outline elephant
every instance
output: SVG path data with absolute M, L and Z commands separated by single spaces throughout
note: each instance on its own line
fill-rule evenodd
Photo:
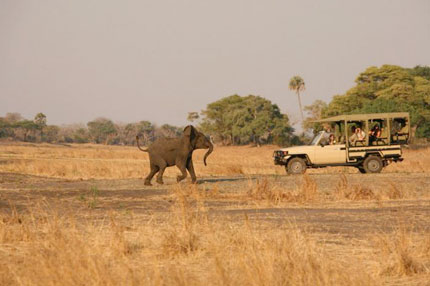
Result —
M 203 160 L 206 167 L 206 158 L 213 152 L 213 145 L 206 136 L 191 125 L 189 125 L 184 128 L 183 136 L 178 138 L 160 138 L 155 141 L 147 148 L 142 148 L 139 144 L 139 137 L 136 135 L 137 146 L 139 150 L 149 153 L 150 167 L 150 172 L 145 179 L 145 185 L 151 185 L 151 181 L 154 175 L 158 172 L 156 182 L 163 185 L 163 175 L 165 168 L 176 165 L 180 170 L 182 174 L 177 176 L 177 182 L 179 182 L 187 177 L 187 169 L 191 177 L 192 183 L 196 183 L 196 177 L 193 165 L 192 154 L 195 149 L 204 149 L 208 148 L 208 150 L 205 154 Z

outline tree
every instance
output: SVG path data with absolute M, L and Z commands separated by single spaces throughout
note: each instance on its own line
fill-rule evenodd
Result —
M 6 113 L 5 120 L 10 123 L 15 123 L 24 119 L 20 113 L 19 113 L 13 112 L 15 113 Z
M 3 137 L 9 137 L 11 134 L 10 127 L 10 123 L 4 118 L 0 118 L 0 138 Z
M 421 66 L 419 65 L 415 67 L 414 68 L 409 70 L 410 74 L 413 76 L 418 76 L 424 78 L 428 80 L 430 80 L 430 67 L 426 66 Z
M 47 122 L 46 114 L 45 116 L 43 113 L 39 113 L 35 115 L 34 121 L 38 126 L 42 127 L 46 126 Z
M 193 122 L 199 119 L 199 115 L 198 112 L 188 112 L 187 121 L 192 122 Z
M 57 137 L 56 141 L 60 142 L 73 143 L 86 143 L 90 142 L 90 137 L 89 132 L 86 126 L 82 124 L 72 124 L 70 125 L 64 125 L 58 130 Z
M 208 104 L 206 110 L 202 111 L 203 119 L 200 125 L 204 132 L 219 136 L 223 142 L 223 144 L 234 143 L 234 133 L 233 126 L 235 123 L 235 115 L 241 107 L 243 102 L 243 98 L 238 95 L 231 95 L 233 96 L 225 97 L 212 103 Z
M 14 124 L 14 128 L 16 128 L 23 131 L 23 141 L 34 141 L 34 136 L 30 136 L 32 132 L 34 135 L 34 133 L 38 128 L 38 126 L 33 121 L 29 120 L 22 120 Z
M 155 136 L 156 138 L 163 137 L 173 138 L 177 137 L 181 135 L 183 131 L 182 128 L 177 127 L 172 125 L 167 124 L 163 124 L 161 127 L 156 129 L 155 132 Z
M 289 89 L 295 91 L 297 95 L 298 99 L 299 107 L 301 115 L 302 123 L 304 120 L 302 105 L 300 96 L 300 92 L 305 90 L 305 83 L 303 79 L 299 76 L 295 76 L 291 78 L 289 84 Z
M 50 143 L 58 141 L 58 136 L 60 129 L 58 126 L 53 125 L 49 125 L 45 127 L 44 138 L 46 141 L 46 142 Z
M 155 140 L 155 130 L 156 126 L 150 122 L 148 121 L 141 121 L 136 124 L 136 130 L 138 135 L 142 135 L 143 137 L 143 143 L 146 145 L 148 145 Z
M 263 97 L 251 95 L 244 97 L 237 95 L 233 95 L 221 99 L 215 102 L 208 104 L 206 110 L 202 111 L 203 117 L 200 127 L 204 132 L 219 138 L 225 144 L 247 144 L 252 142 L 257 145 L 264 143 L 272 143 L 276 141 L 277 143 L 284 144 L 291 139 L 293 130 L 289 123 L 288 116 L 280 112 L 279 107 Z
M 88 143 L 89 141 L 89 133 L 88 129 L 81 127 L 78 128 L 74 130 L 73 131 L 71 135 L 72 135 L 72 142 L 77 143 Z
M 139 136 L 141 138 L 143 145 L 147 145 L 154 141 L 155 136 L 154 131 L 155 133 L 155 127 L 151 122 L 147 121 L 141 121 L 137 123 L 130 123 L 125 126 L 124 131 L 124 139 L 121 139 L 121 141 L 128 145 L 134 145 L 136 141 L 136 136 Z
M 313 121 L 318 120 L 322 118 L 323 112 L 327 107 L 327 103 L 321 100 L 318 100 L 314 101 L 311 105 L 303 107 L 305 111 L 308 115 L 303 124 L 304 129 L 313 129 L 315 133 L 316 132 L 320 131 L 322 128 L 322 124 L 313 122 Z
M 38 130 L 39 130 L 40 134 L 40 140 L 43 141 L 43 130 L 47 125 L 47 120 L 46 115 L 45 115 L 42 113 L 37 113 L 33 121 L 36 125 Z
M 113 137 L 116 133 L 115 125 L 114 124 L 111 120 L 104 118 L 98 118 L 95 120 L 87 123 L 88 128 L 90 136 L 92 139 L 94 143 L 100 143 L 104 142 L 104 144 L 109 144 L 109 140 L 113 138 Z

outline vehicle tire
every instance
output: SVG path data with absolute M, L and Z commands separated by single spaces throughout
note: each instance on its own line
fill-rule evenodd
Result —
M 363 167 L 364 166 L 360 166 L 356 168 L 358 169 L 360 173 L 366 173 L 366 172 Z
M 305 173 L 307 168 L 305 160 L 301 158 L 297 157 L 296 157 L 289 160 L 286 166 L 286 170 L 288 174 L 294 175 L 301 174 Z
M 370 156 L 366 158 L 363 163 L 363 168 L 366 173 L 380 173 L 383 167 L 383 163 L 381 158 L 377 156 Z

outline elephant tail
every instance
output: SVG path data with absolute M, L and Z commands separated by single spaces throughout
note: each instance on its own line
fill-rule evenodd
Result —
M 148 152 L 148 148 L 143 149 L 143 148 L 140 147 L 139 142 L 139 138 L 140 137 L 136 136 L 136 140 L 138 149 L 144 152 Z

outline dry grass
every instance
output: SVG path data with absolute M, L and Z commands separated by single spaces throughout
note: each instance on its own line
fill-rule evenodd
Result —
M 379 271 L 381 276 L 411 276 L 422 273 L 430 274 L 430 238 L 424 234 L 415 233 L 407 226 L 403 223 L 399 223 L 393 233 L 388 233 L 379 235 L 376 237 L 377 255 L 380 265 Z
M 256 183 L 250 183 L 250 187 L 247 193 L 247 197 L 256 200 L 261 200 L 266 201 L 272 204 L 277 205 L 282 202 L 309 203 L 316 201 L 321 202 L 321 196 L 317 190 L 317 185 L 315 181 L 307 175 L 304 175 L 302 181 L 297 184 L 296 188 L 292 189 L 287 189 L 282 186 L 278 184 L 269 182 L 268 178 L 257 179 Z
M 385 179 L 382 186 L 371 185 L 360 183 L 350 183 L 346 175 L 344 174 L 339 174 L 339 179 L 334 189 L 334 192 L 330 195 L 331 199 L 336 200 L 350 200 L 354 201 L 367 200 L 395 200 L 416 198 L 418 195 L 413 193 L 410 188 L 399 186 L 401 185 L 396 184 L 389 179 Z
M 176 190 L 176 203 L 171 212 L 162 221 L 155 219 L 143 225 L 139 225 L 131 220 L 124 222 L 114 214 L 101 223 L 81 221 L 73 217 L 62 217 L 55 213 L 46 212 L 40 207 L 32 210 L 26 215 L 15 212 L 1 218 L 0 229 L 0 253 L 8 255 L 7 262 L 3 258 L 0 276 L 1 285 L 204 285 L 368 285 L 376 279 L 347 263 L 345 259 L 335 260 L 305 232 L 292 224 L 287 224 L 277 229 L 271 229 L 251 222 L 245 218 L 238 222 L 211 220 L 204 209 L 190 207 L 194 203 L 185 197 L 182 191 Z
M 371 184 L 358 181 L 350 182 L 345 174 L 333 175 L 334 177 L 338 177 L 336 184 L 331 188 L 323 190 L 319 188 L 317 183 L 313 177 L 306 174 L 296 180 L 296 187 L 286 187 L 283 182 L 278 182 L 267 177 L 260 178 L 253 181 L 249 181 L 246 193 L 238 191 L 236 193 L 236 198 L 243 200 L 265 201 L 266 205 L 275 206 L 280 206 L 292 203 L 310 205 L 314 204 L 318 205 L 330 202 L 340 203 L 350 201 L 374 201 L 378 202 L 392 200 L 427 198 L 428 194 L 420 194 L 412 192 L 410 188 L 395 183 L 389 179 L 384 179 L 378 184 Z M 225 197 L 221 194 L 218 198 Z M 423 184 L 422 188 L 427 188 Z
M 347 200 L 370 200 L 381 199 L 380 194 L 376 194 L 374 190 L 369 187 L 358 184 L 351 185 L 348 181 L 347 177 L 341 173 L 339 181 L 335 188 L 334 198 L 340 200 L 346 199 Z
M 139 151 L 134 147 L 91 145 L 71 145 L 67 146 L 43 144 L 23 144 L 19 145 L 0 145 L 0 172 L 11 172 L 42 176 L 73 179 L 87 179 L 92 178 L 107 179 L 143 178 L 149 171 L 147 154 Z M 197 150 L 194 154 L 194 162 L 197 174 L 203 176 L 250 175 L 286 174 L 284 168 L 272 165 L 272 151 L 279 147 L 274 146 L 252 147 L 244 147 L 217 147 L 208 159 L 208 166 L 204 166 L 202 160 L 205 150 Z M 410 150 L 406 149 L 404 152 L 405 162 L 394 164 L 387 167 L 383 172 L 413 172 L 428 173 L 430 169 L 430 149 Z M 308 173 L 357 173 L 356 168 L 326 168 L 315 170 L 309 170 Z M 174 177 L 180 172 L 175 168 L 167 168 L 165 176 Z
M 142 221 L 128 215 L 112 212 L 100 220 L 92 220 L 74 215 L 60 215 L 44 202 L 25 212 L 19 213 L 12 207 L 9 214 L 0 216 L 0 284 L 5 285 L 245 285 L 380 285 L 390 278 L 407 277 L 417 277 L 422 280 L 430 277 L 430 240 L 424 235 L 413 232 L 412 228 L 396 227 L 393 232 L 378 234 L 370 245 L 364 244 L 351 254 L 338 254 L 327 248 L 323 240 L 318 240 L 292 221 L 286 221 L 275 228 L 269 223 L 252 221 L 246 216 L 238 220 L 210 216 L 205 206 L 206 192 L 197 186 L 176 185 L 171 188 L 174 203 L 170 212 Z M 262 181 L 257 186 L 253 194 L 265 194 L 271 188 L 269 183 Z M 314 197 L 314 192 L 310 190 L 310 197 Z M 306 182 L 312 188 L 313 182 Z

